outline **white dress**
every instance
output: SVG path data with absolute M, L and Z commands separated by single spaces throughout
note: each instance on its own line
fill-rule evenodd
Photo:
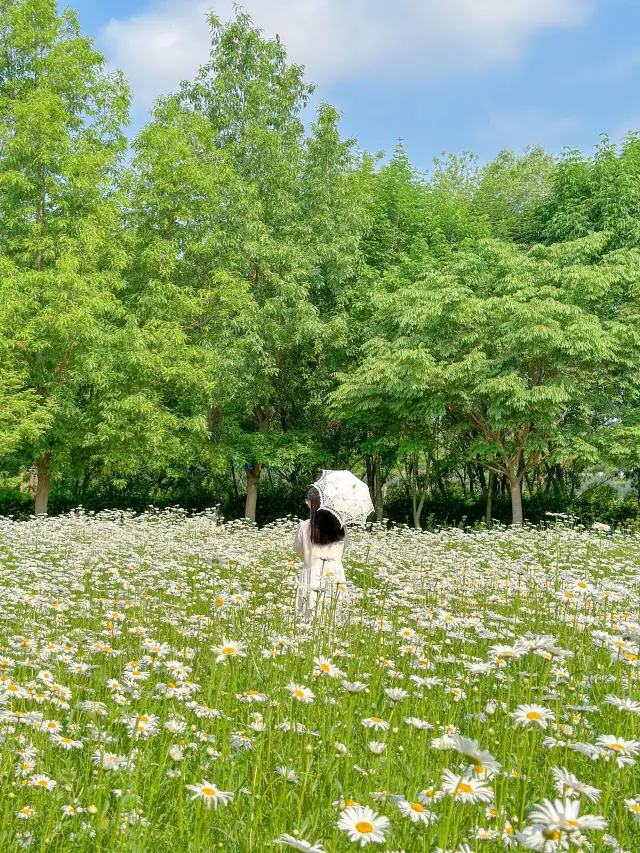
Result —
M 298 578 L 296 600 L 296 610 L 309 618 L 329 608 L 331 604 L 340 594 L 340 586 L 345 584 L 345 574 L 342 562 L 342 556 L 348 544 L 347 531 L 344 539 L 327 545 L 314 545 L 311 541 L 309 519 L 299 523 L 295 534 L 294 551 L 303 557 L 304 563 Z

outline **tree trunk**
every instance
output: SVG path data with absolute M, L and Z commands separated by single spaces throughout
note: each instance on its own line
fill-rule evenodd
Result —
M 408 470 L 412 505 L 412 513 L 414 522 L 414 526 L 416 526 L 417 501 L 417 474 L 416 470 L 417 464 L 417 455 L 413 453 L 410 457 L 409 472 Z
M 28 490 L 29 497 L 35 500 L 35 496 L 37 489 L 37 481 L 38 477 L 37 472 L 37 467 L 35 464 L 30 467 L 29 485 Z
M 50 453 L 46 453 L 37 460 L 37 482 L 35 500 L 35 515 L 47 515 L 50 486 Z
M 486 496 L 486 504 L 485 521 L 488 527 L 490 527 L 492 523 L 492 503 L 495 475 L 493 471 L 489 471 L 488 478 L 488 482 Z
M 430 454 L 426 454 L 426 468 L 424 481 L 420 499 L 416 506 L 415 496 L 413 502 L 413 515 L 414 527 L 421 530 L 421 517 L 427 493 L 431 491 L 431 458 Z M 413 495 L 417 495 L 417 481 L 418 471 L 417 454 L 415 460 L 415 465 L 414 474 L 416 481 L 416 486 Z
M 445 486 L 440 467 L 437 462 L 434 466 L 434 474 L 440 495 L 443 497 L 447 497 L 447 490 Z
M 260 463 L 254 460 L 249 464 L 247 472 L 247 492 L 245 510 L 245 518 L 255 522 L 256 518 L 257 499 L 261 468 Z
M 376 515 L 376 521 L 382 524 L 383 516 L 382 478 L 381 473 L 381 461 L 380 452 L 376 452 L 374 459 L 374 488 L 375 490 L 374 503 Z
M 470 497 L 475 500 L 475 480 L 474 471 L 472 463 L 469 463 L 467 466 L 469 482 L 469 487 Z
M 411 498 L 413 493 L 412 480 L 412 464 L 413 456 L 410 456 L 408 465 L 406 467 L 406 478 L 403 478 L 403 486 L 404 486 L 407 499 Z M 400 466 L 398 466 L 399 470 L 400 472 Z
M 510 478 L 509 483 L 511 495 L 512 519 L 512 525 L 522 525 L 523 521 L 522 496 L 521 491 L 521 481 L 516 477 Z
M 524 475 L 523 482 L 523 489 L 524 489 L 525 484 L 530 498 L 533 494 L 531 478 L 532 478 L 532 473 L 528 472 Z
M 235 467 L 233 462 L 231 462 L 230 467 L 234 491 L 235 499 L 238 500 L 239 496 L 236 476 L 235 471 Z
M 375 488 L 374 483 L 374 475 L 373 464 L 372 459 L 370 455 L 366 455 L 365 459 L 366 465 L 366 471 L 367 483 L 369 490 L 372 502 L 374 501 Z
M 457 475 L 460 480 L 462 488 L 463 494 L 464 499 L 466 500 L 468 496 L 467 491 L 465 473 L 466 475 L 466 466 L 463 465 L 462 472 L 457 468 L 455 469 Z

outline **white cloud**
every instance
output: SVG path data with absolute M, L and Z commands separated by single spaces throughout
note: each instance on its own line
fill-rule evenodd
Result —
M 515 61 L 522 53 L 529 38 L 544 29 L 580 25 L 595 0 L 244 0 L 244 7 L 269 37 L 278 34 L 287 47 L 292 60 L 306 65 L 308 79 L 321 83 L 367 78 L 386 79 L 408 76 L 424 79 L 478 70 Z M 204 16 L 211 5 L 222 19 L 232 17 L 232 0 L 154 0 L 150 10 L 107 23 L 98 39 L 111 67 L 121 67 L 133 86 L 137 109 L 147 109 L 158 95 L 175 89 L 181 79 L 191 78 L 208 56 L 208 30 Z

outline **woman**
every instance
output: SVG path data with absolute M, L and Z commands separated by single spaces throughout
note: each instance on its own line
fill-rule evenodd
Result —
M 345 575 L 342 563 L 342 557 L 348 541 L 345 528 L 333 514 L 320 508 L 320 495 L 314 486 L 308 492 L 306 503 L 310 510 L 310 518 L 299 523 L 295 536 L 294 549 L 296 553 L 303 557 L 304 561 L 298 580 L 296 600 L 296 609 L 308 618 L 323 610 L 341 591 L 340 587 L 345 583 Z

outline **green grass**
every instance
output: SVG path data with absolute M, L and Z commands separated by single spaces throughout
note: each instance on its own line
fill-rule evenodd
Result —
M 640 714 L 604 702 L 608 694 L 640 701 L 637 660 L 640 631 L 640 537 L 557 526 L 465 533 L 455 529 L 427 535 L 408 530 L 354 532 L 345 563 L 350 588 L 337 608 L 303 625 L 292 607 L 298 563 L 291 549 L 294 525 L 287 520 L 261 530 L 238 522 L 215 528 L 208 517 L 169 512 L 141 517 L 110 513 L 16 523 L 0 519 L 0 666 L 1 796 L 3 853 L 25 849 L 55 851 L 266 851 L 284 833 L 333 852 L 357 849 L 337 821 L 354 813 L 351 801 L 389 819 L 385 843 L 370 843 L 368 849 L 414 853 L 439 849 L 473 851 L 578 849 L 639 851 L 640 826 L 627 800 L 640 796 L 640 771 L 635 746 L 619 747 L 640 737 Z M 531 808 L 557 796 L 552 768 L 565 768 L 600 793 L 594 803 L 574 790 L 582 814 L 605 816 L 606 831 L 544 825 L 531 836 Z M 485 774 L 445 736 L 454 733 L 477 741 L 501 767 Z M 206 782 L 234 799 L 209 809 L 186 786 Z M 545 730 L 533 718 L 520 727 L 511 714 L 524 704 L 547 708 Z M 492 802 L 466 804 L 460 794 L 480 781 Z M 291 696 L 289 682 L 310 688 L 316 698 L 308 705 Z M 227 654 L 219 664 L 212 648 L 244 643 L 246 655 Z M 325 658 L 346 675 L 319 674 L 315 658 Z M 443 793 L 443 771 L 459 777 L 452 793 Z M 52 738 L 57 723 L 59 735 L 82 745 L 68 750 Z M 373 717 L 384 720 L 384 731 L 367 728 L 361 721 Z M 345 690 L 342 680 L 367 685 L 359 693 Z M 599 736 L 609 735 L 616 747 L 594 747 Z M 57 783 L 50 791 L 33 776 L 42 774 Z M 414 824 L 399 800 L 414 803 Z M 425 720 L 429 727 L 419 730 L 405 719 Z M 370 749 L 370 741 L 386 744 L 379 756 Z M 25 807 L 35 811 L 27 820 L 17 816 Z

